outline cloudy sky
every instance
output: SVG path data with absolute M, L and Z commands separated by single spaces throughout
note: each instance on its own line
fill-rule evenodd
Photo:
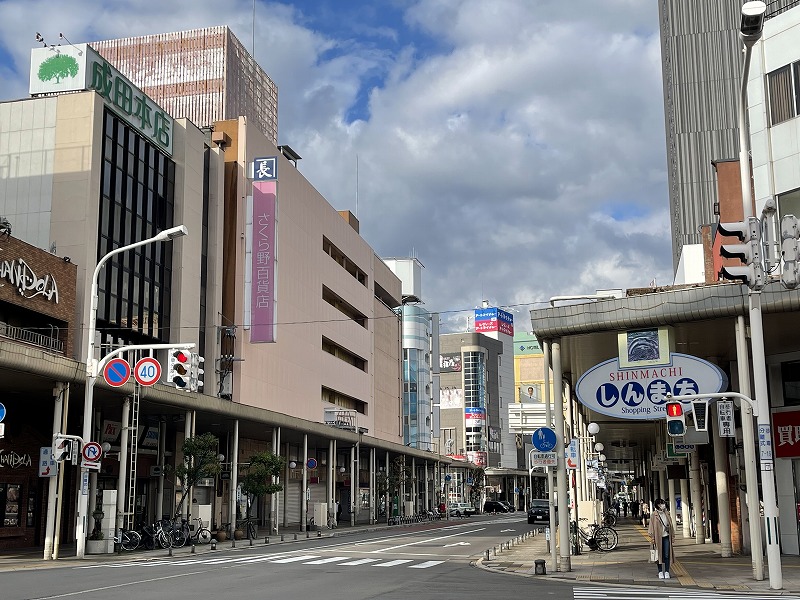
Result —
M 0 101 L 27 96 L 30 57 L 36 31 L 49 43 L 59 43 L 59 32 L 74 43 L 227 24 L 249 50 L 253 45 L 253 14 L 256 26 L 255 57 L 279 87 L 279 143 L 291 145 L 303 158 L 298 167 L 337 210 L 349 209 L 360 219 L 362 235 L 382 257 L 416 256 L 424 266 L 423 293 L 426 309 L 442 312 L 445 329 L 466 329 L 474 308 L 484 300 L 515 313 L 516 329 L 529 329 L 528 309 L 547 305 L 549 297 L 672 282 L 659 38 L 656 1 L 634 0 L 289 0 L 251 0 L 105 0 L 1 0 L 0 11 Z

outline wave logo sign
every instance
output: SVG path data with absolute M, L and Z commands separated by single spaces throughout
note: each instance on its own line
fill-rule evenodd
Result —
M 727 389 L 728 381 L 726 376 L 716 365 L 692 356 L 674 353 L 670 357 L 670 364 L 662 366 L 620 369 L 616 358 L 599 364 L 586 372 L 580 379 L 576 387 L 576 395 L 581 403 L 599 413 L 620 418 L 645 420 L 663 417 L 667 394 L 680 395 L 696 395 L 702 393 L 715 393 Z M 691 403 L 686 403 L 687 412 L 691 410 Z

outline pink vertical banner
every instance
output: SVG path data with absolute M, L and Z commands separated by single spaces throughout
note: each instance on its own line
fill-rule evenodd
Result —
M 275 222 L 276 204 L 276 181 L 260 181 L 253 183 L 253 203 L 252 226 L 253 230 L 251 276 L 251 319 L 250 342 L 274 342 L 274 308 L 275 288 L 274 275 L 276 226 Z

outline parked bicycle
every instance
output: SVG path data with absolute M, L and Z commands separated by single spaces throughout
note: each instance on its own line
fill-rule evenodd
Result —
M 573 547 L 577 546 L 580 541 L 580 545 L 586 545 L 592 550 L 609 551 L 615 549 L 618 543 L 618 534 L 613 528 L 605 526 L 599 526 L 596 524 L 589 524 L 589 532 L 578 526 L 577 522 L 571 521 L 571 540 Z
M 141 534 L 134 530 L 128 530 L 122 529 L 118 535 L 114 537 L 114 542 L 118 544 L 123 551 L 132 551 L 137 549 L 142 543 L 142 538 Z
M 256 539 L 257 535 L 257 527 L 254 521 L 248 518 L 237 521 L 237 529 L 241 529 L 245 533 L 246 539 L 251 540 Z
M 602 516 L 602 524 L 609 527 L 613 528 L 616 524 L 617 518 L 616 512 L 610 509 L 604 512 Z

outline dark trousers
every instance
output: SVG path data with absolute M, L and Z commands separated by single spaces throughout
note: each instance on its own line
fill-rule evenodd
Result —
M 663 571 L 668 572 L 670 565 L 670 538 L 667 536 L 661 538 L 661 561 L 663 562 L 657 564 L 658 570 L 659 572 Z

